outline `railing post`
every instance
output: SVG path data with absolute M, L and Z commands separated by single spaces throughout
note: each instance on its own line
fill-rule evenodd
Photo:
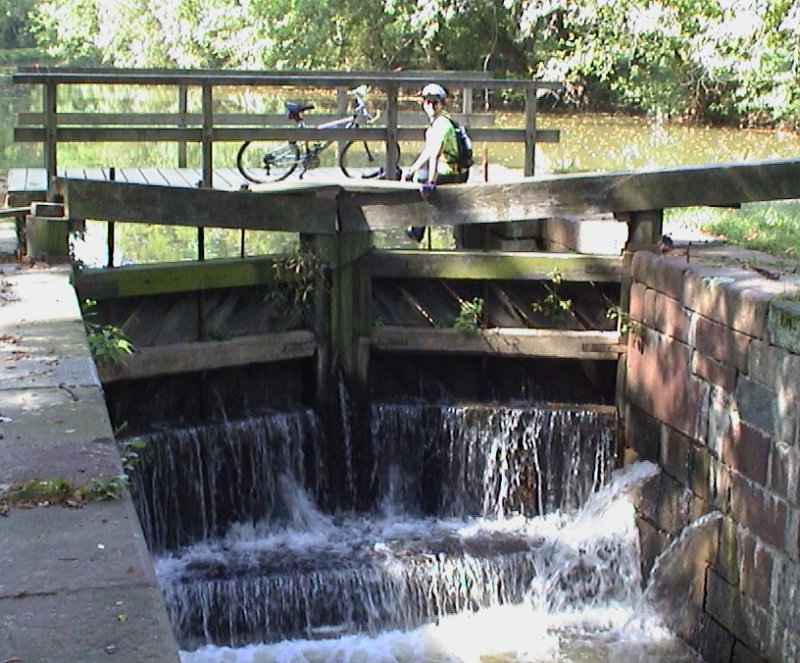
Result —
M 536 123 L 536 109 L 537 101 L 535 85 L 532 83 L 525 87 L 525 127 L 524 176 L 530 176 L 534 175 L 535 163 Z
M 336 111 L 338 117 L 343 117 L 347 112 L 348 99 L 347 90 L 345 87 L 336 87 Z M 335 151 L 335 166 L 338 166 L 341 155 L 347 142 L 347 141 L 340 140 L 336 142 Z
M 466 119 L 467 122 L 469 117 L 473 112 L 473 107 L 472 88 L 462 88 L 462 112 Z
M 398 89 L 397 85 L 392 83 L 386 86 L 387 106 L 386 129 L 386 154 L 385 175 L 386 179 L 393 180 L 397 180 L 398 158 L 397 150 L 398 124 L 398 100 L 397 95 Z
M 114 222 L 107 222 L 107 267 L 113 267 L 114 263 L 115 245 L 115 226 Z M 112 182 L 116 180 L 116 170 L 113 166 L 109 168 L 108 175 L 108 180 Z
M 188 96 L 188 88 L 186 84 L 181 83 L 178 87 L 178 111 L 179 115 L 178 128 L 185 128 L 187 124 Z M 187 146 L 186 141 L 182 140 L 178 142 L 178 168 L 187 168 Z
M 202 160 L 202 187 L 212 187 L 213 171 L 213 152 L 212 147 L 213 131 L 212 86 L 205 83 L 202 87 L 202 144 L 201 148 Z
M 202 87 L 202 143 L 201 147 L 202 163 L 202 181 L 201 183 L 204 188 L 211 188 L 213 185 L 213 150 L 212 146 L 213 134 L 213 103 L 212 86 L 205 83 Z M 201 226 L 198 230 L 198 260 L 204 260 L 204 230 Z
M 46 170 L 48 191 L 56 174 L 57 164 L 57 90 L 56 83 L 52 80 L 46 82 L 43 87 L 43 109 L 45 124 L 45 139 L 43 147 L 43 152 L 44 166 Z

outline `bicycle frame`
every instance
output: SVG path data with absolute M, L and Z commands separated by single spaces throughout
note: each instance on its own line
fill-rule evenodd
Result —
M 361 122 L 369 124 L 378 120 L 379 114 L 373 115 L 367 107 L 365 97 L 367 90 L 366 86 L 360 86 L 348 92 L 355 100 L 354 108 L 349 116 L 323 123 L 315 127 L 321 131 L 333 128 L 354 128 L 360 126 Z M 319 166 L 319 154 L 336 141 L 326 139 L 322 139 L 314 142 L 307 140 L 302 143 L 303 149 L 300 155 L 300 160 L 303 170 L 300 176 L 310 169 Z M 301 110 L 295 111 L 287 110 L 287 117 L 295 122 L 298 128 L 305 128 L 306 126 Z
M 349 91 L 355 102 L 349 115 L 323 123 L 314 128 L 319 131 L 319 139 L 293 140 L 289 138 L 284 142 L 275 143 L 268 141 L 266 147 L 257 141 L 247 141 L 241 145 L 236 157 L 237 168 L 245 179 L 255 183 L 279 182 L 293 173 L 297 167 L 301 165 L 300 179 L 310 170 L 321 165 L 320 155 L 333 141 L 343 146 L 338 160 L 340 169 L 348 177 L 370 177 L 379 176 L 383 173 L 382 163 L 377 169 L 373 167 L 378 161 L 373 155 L 383 151 L 371 149 L 366 139 L 357 141 L 326 138 L 325 131 L 336 128 L 352 128 L 377 121 L 381 113 L 371 114 L 364 99 L 368 88 L 364 85 Z M 286 102 L 287 117 L 299 128 L 307 127 L 302 113 L 314 108 L 313 104 L 302 104 Z M 361 155 L 352 147 L 357 144 L 364 146 Z M 396 146 L 397 153 L 399 158 L 399 146 Z M 345 160 L 350 164 L 346 167 Z M 365 166 L 370 170 L 365 172 Z

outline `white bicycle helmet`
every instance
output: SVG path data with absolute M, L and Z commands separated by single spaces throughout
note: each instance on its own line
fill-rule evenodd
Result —
M 437 99 L 443 102 L 446 97 L 446 92 L 441 85 L 434 83 L 426 84 L 421 91 L 419 96 L 425 99 Z

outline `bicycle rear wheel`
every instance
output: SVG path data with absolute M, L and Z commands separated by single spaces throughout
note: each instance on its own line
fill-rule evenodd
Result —
M 386 159 L 386 143 L 381 141 L 353 141 L 346 144 L 340 156 L 340 168 L 346 177 L 367 179 L 372 178 L 383 178 Z M 401 155 L 399 145 L 397 145 L 397 160 L 399 165 Z
M 254 183 L 266 183 L 280 181 L 287 178 L 296 168 L 300 159 L 300 149 L 296 142 L 256 141 L 246 141 L 239 149 L 236 159 L 237 168 L 243 177 Z

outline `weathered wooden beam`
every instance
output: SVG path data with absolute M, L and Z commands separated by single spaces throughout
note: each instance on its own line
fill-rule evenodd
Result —
M 214 140 L 221 142 L 241 142 L 249 140 L 356 140 L 385 141 L 387 136 L 387 127 L 331 128 L 321 130 L 313 127 L 275 126 L 243 127 L 218 126 L 215 117 Z M 134 126 L 120 127 L 84 126 L 67 127 L 59 126 L 54 129 L 55 139 L 60 142 L 201 142 L 202 130 L 198 127 L 168 127 Z M 521 129 L 485 128 L 470 128 L 470 136 L 474 142 L 520 142 L 526 140 L 527 134 Z M 14 141 L 19 142 L 41 142 L 48 135 L 44 127 L 23 126 L 14 128 Z M 397 140 L 406 141 L 421 140 L 424 127 L 401 127 L 397 129 Z M 541 143 L 557 143 L 560 139 L 560 132 L 556 130 L 534 130 L 535 141 Z
M 15 75 L 21 78 L 32 78 L 54 74 L 73 74 L 92 77 L 97 74 L 118 74 L 122 76 L 150 76 L 156 74 L 177 77 L 214 75 L 222 77 L 248 75 L 254 73 L 249 70 L 203 69 L 187 68 L 111 68 L 107 66 L 91 67 L 81 65 L 76 67 L 66 66 L 51 66 L 33 65 L 20 67 Z M 405 79 L 433 79 L 446 80 L 467 78 L 474 81 L 493 80 L 493 72 L 480 70 L 390 70 L 378 72 L 371 70 L 357 70 L 344 72 L 335 70 L 315 70 L 311 73 L 315 76 L 329 78 L 353 77 L 365 82 L 388 79 L 392 80 Z M 309 76 L 309 70 L 282 70 L 259 70 L 255 75 L 293 79 L 298 76 Z M 560 84 L 541 82 L 536 85 L 560 88 Z
M 467 333 L 450 329 L 434 329 L 385 326 L 371 329 L 370 347 L 376 351 L 452 354 L 493 354 L 506 356 L 603 360 L 616 360 L 625 349 L 618 332 L 579 331 L 532 329 L 490 329 Z
M 439 186 L 425 201 L 409 191 L 365 193 L 353 192 L 340 196 L 340 216 L 343 230 L 379 230 L 415 225 L 438 226 L 523 220 L 567 215 L 658 210 L 674 207 L 701 206 L 726 206 L 744 202 L 800 198 L 800 159 L 783 160 L 605 173 L 560 175 L 519 179 L 514 182 L 496 184 L 488 183 Z
M 562 275 L 565 281 L 620 282 L 626 272 L 621 257 L 613 256 L 580 255 L 558 253 L 491 252 L 395 250 L 391 251 L 374 251 L 362 258 L 359 264 L 374 278 L 420 278 L 502 280 L 549 280 L 556 271 Z
M 312 357 L 316 349 L 316 342 L 312 332 L 300 330 L 235 338 L 230 340 L 174 344 L 139 348 L 132 354 L 109 366 L 99 366 L 98 371 L 101 381 L 107 383 L 245 365 Z
M 78 270 L 75 276 L 75 284 L 80 296 L 92 299 L 102 299 L 226 288 L 266 285 L 275 282 L 274 257 L 261 256 L 252 258 L 207 260 L 203 262 L 186 262 L 130 265 L 109 269 L 100 268 Z
M 274 86 L 293 85 L 297 86 L 328 87 L 353 86 L 366 83 L 376 87 L 391 83 L 400 85 L 407 84 L 414 86 L 429 82 L 432 72 L 379 72 L 332 72 L 328 73 L 308 72 L 274 72 L 203 70 L 172 70 L 98 69 L 92 70 L 48 68 L 42 67 L 35 70 L 22 69 L 12 74 L 12 83 L 93 84 L 172 85 Z M 494 79 L 491 75 L 477 76 L 472 72 L 453 72 L 449 75 L 436 75 L 447 82 L 448 87 L 477 87 L 495 89 L 522 89 L 530 87 L 537 89 L 559 89 L 563 86 L 559 83 L 524 79 Z
M 57 127 L 120 126 L 128 127 L 141 126 L 168 126 L 177 127 L 200 126 L 202 122 L 202 114 L 193 112 L 177 113 L 164 112 L 160 113 L 60 112 L 56 114 Z M 222 126 L 263 127 L 287 125 L 289 121 L 285 113 L 220 113 L 214 112 L 214 124 L 217 128 Z M 493 125 L 494 115 L 488 112 L 459 113 L 452 112 L 451 117 L 470 126 L 470 131 L 474 127 L 488 128 Z M 315 110 L 303 116 L 305 124 L 311 127 L 340 118 L 347 113 L 346 104 L 337 114 Z M 417 127 L 417 130 L 424 130 L 428 123 L 421 112 L 399 112 L 398 121 L 400 125 Z M 17 127 L 38 127 L 43 125 L 45 118 L 42 112 L 25 111 L 17 114 Z M 386 127 L 385 116 L 380 116 L 372 126 Z
M 236 228 L 329 234 L 336 232 L 336 203 L 334 196 L 339 187 L 319 185 L 310 195 L 240 191 L 232 192 L 203 188 L 193 188 L 60 178 L 54 178 L 54 193 L 63 196 L 67 216 L 72 219 L 92 219 L 106 221 L 176 225 L 199 227 Z

